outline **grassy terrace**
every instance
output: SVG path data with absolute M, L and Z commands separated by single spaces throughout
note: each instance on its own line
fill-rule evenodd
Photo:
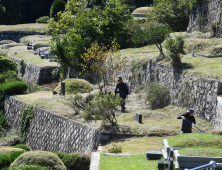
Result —
M 205 134 L 201 133 L 203 134 L 191 134 L 179 135 L 169 138 L 168 141 L 169 146 L 182 147 L 186 148 L 184 149 L 179 150 L 179 154 L 186 156 L 199 156 L 218 157 L 222 157 L 222 153 L 221 149 L 222 145 L 222 139 L 221 135 L 209 134 Z
M 0 31 L 7 31 L 5 30 L 10 31 L 8 30 L 13 31 L 25 31 L 38 32 L 42 32 L 40 31 L 46 32 L 48 28 L 48 25 L 46 24 L 30 23 L 32 24 L 26 24 L 10 25 L 0 25 Z
M 23 60 L 33 63 L 34 65 L 43 66 L 58 66 L 57 62 L 50 62 L 46 59 L 41 59 L 41 57 L 37 55 L 34 55 L 33 50 L 27 50 L 27 46 L 23 45 L 25 46 L 18 46 L 10 47 L 8 51 L 8 56 L 10 56 L 22 59 Z

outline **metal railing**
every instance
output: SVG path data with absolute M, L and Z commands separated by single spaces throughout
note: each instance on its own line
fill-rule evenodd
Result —
M 191 169 L 184 169 L 187 170 L 207 170 L 205 169 L 209 170 L 207 169 L 211 170 L 215 170 L 216 167 L 222 167 L 222 163 L 217 163 L 214 161 L 210 161 L 209 164 L 204 165 Z

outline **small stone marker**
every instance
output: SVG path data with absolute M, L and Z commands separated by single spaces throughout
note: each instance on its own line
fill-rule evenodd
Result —
M 136 113 L 136 120 L 138 123 L 142 123 L 142 114 L 138 113 Z
M 61 95 L 65 95 L 65 81 L 62 81 L 61 84 Z
M 57 91 L 53 91 L 53 95 L 57 94 Z
M 146 158 L 147 160 L 154 159 L 160 159 L 162 156 L 162 152 L 146 151 Z
M 162 161 L 158 160 L 158 170 L 166 170 L 167 169 L 169 165 L 169 161 Z
M 45 59 L 45 55 L 41 55 L 41 59 Z
M 49 62 L 54 62 L 54 59 L 49 59 Z

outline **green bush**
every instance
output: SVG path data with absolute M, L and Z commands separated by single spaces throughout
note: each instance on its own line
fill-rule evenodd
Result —
M 95 96 L 93 100 L 88 103 L 86 109 L 84 110 L 84 114 L 83 116 L 86 121 L 98 120 L 102 120 L 103 124 L 108 123 L 110 123 L 113 127 L 115 124 L 116 126 L 117 120 L 115 116 L 115 112 L 116 112 L 118 107 L 122 104 L 123 100 L 119 95 L 115 96 L 114 94 L 99 94 Z
M 17 73 L 14 71 L 8 71 L 6 72 L 5 72 L 1 74 L 0 75 L 0 84 L 5 83 L 11 82 L 14 81 L 22 81 L 22 79 L 17 77 Z
M 185 54 L 184 49 L 184 42 L 185 44 L 184 37 L 182 36 L 175 36 L 174 38 L 170 37 L 169 37 L 166 39 L 165 48 L 168 50 L 170 59 L 172 60 L 172 65 L 175 66 L 179 66 L 181 63 L 181 54 Z
M 36 165 L 44 167 L 47 167 L 54 170 L 66 170 L 66 168 L 60 158 L 55 154 L 51 152 L 41 151 L 29 151 L 24 153 L 15 160 L 10 166 L 10 168 L 14 168 L 23 165 Z
M 65 9 L 65 7 L 66 3 L 62 0 L 55 0 L 52 5 L 50 11 L 50 16 L 51 18 L 56 17 L 57 13 L 61 11 L 64 11 Z
M 122 153 L 122 146 L 117 146 L 117 144 L 112 144 L 112 147 L 108 149 L 108 152 L 111 153 Z
M 40 16 L 37 20 L 36 18 L 36 23 L 47 23 L 49 20 L 49 16 L 45 16 L 41 17 Z
M 25 138 L 26 139 L 28 132 L 32 122 L 33 112 L 34 114 L 33 109 L 34 106 L 33 105 L 27 105 L 26 107 L 22 107 L 20 113 L 21 111 L 20 116 L 19 122 L 20 124 L 21 136 Z
M 25 152 L 23 151 L 19 151 L 17 152 L 13 152 L 9 154 L 0 154 L 0 168 L 7 167 L 9 167 L 12 162 L 16 159 L 22 154 Z
M 8 71 L 16 71 L 17 73 L 17 65 L 14 61 L 13 63 L 13 60 L 6 57 L 0 56 L 0 74 L 1 74 Z
M 23 149 L 27 151 L 28 151 L 32 150 L 27 146 L 24 144 L 18 144 L 12 147 L 15 148 L 19 148 Z
M 78 154 L 77 153 L 73 154 L 68 154 L 59 152 L 55 152 L 55 155 L 56 153 L 61 160 L 62 160 L 64 164 L 67 168 L 67 170 L 88 170 L 90 165 L 90 159 L 89 157 L 84 155 L 82 156 L 81 156 Z
M 19 81 L 15 81 L 6 83 L 0 85 L 0 90 L 1 90 L 6 94 L 20 94 L 27 90 L 28 86 L 26 83 Z
M 0 113 L 0 126 L 3 128 L 7 128 L 8 127 L 8 123 L 6 115 L 3 114 L 3 110 L 1 110 Z
M 67 102 L 64 104 L 66 104 L 72 108 L 74 109 L 75 113 L 75 114 L 79 114 L 80 111 L 84 111 L 88 103 L 93 100 L 93 99 L 95 95 L 91 94 L 87 95 L 85 98 L 81 95 L 69 96 L 71 97 L 67 98 Z
M 150 84 L 146 90 L 145 94 L 146 92 L 145 102 L 148 102 L 148 104 L 152 110 L 153 109 L 162 108 L 168 105 L 169 104 L 170 96 L 170 92 L 168 88 L 157 83 L 158 82 L 154 82 Z

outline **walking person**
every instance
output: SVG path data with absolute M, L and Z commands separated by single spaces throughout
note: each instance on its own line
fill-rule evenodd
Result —
M 188 111 L 180 116 L 177 117 L 177 119 L 183 119 L 181 130 L 181 134 L 186 133 L 192 133 L 192 125 L 196 126 L 194 125 L 196 124 L 195 117 L 193 115 L 194 111 L 191 107 Z
M 128 94 L 128 88 L 127 88 L 125 83 L 122 81 L 122 77 L 118 77 L 118 83 L 115 90 L 115 96 L 118 92 L 120 96 L 123 100 L 123 104 L 122 102 L 121 108 L 122 112 L 124 112 L 126 108 L 125 107 L 125 101 L 126 97 Z

